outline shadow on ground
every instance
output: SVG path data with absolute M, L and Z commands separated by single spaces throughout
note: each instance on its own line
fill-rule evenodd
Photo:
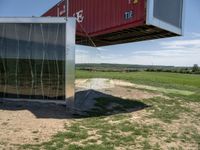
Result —
M 50 103 L 27 102 L 12 101 L 4 100 L 0 100 L 0 110 L 17 111 L 23 110 L 27 110 L 31 112 L 38 118 L 44 118 L 63 119 L 84 118 L 89 117 L 106 116 L 123 113 L 127 113 L 137 111 L 144 109 L 148 107 L 147 105 L 139 101 L 133 100 L 124 99 L 110 95 L 105 94 L 97 91 L 92 90 L 88 90 L 86 91 L 80 91 L 76 93 L 75 108 L 78 108 L 72 113 L 70 113 L 66 111 L 66 107 L 65 105 Z

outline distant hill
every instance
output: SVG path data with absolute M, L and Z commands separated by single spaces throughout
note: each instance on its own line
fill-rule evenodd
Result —
M 192 73 L 192 67 L 182 67 L 168 66 L 150 65 L 139 65 L 121 64 L 109 64 L 103 63 L 101 64 L 76 64 L 76 68 L 80 70 L 97 71 L 105 71 L 128 72 L 145 71 L 168 72 L 173 72 L 188 73 Z

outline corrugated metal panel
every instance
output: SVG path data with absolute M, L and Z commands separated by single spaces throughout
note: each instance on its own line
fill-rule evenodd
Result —
M 77 26 L 77 34 L 80 35 L 85 35 L 84 31 L 85 32 L 91 36 L 94 36 L 108 33 L 128 28 L 137 26 L 142 25 L 145 23 L 145 19 L 146 14 L 145 7 L 145 0 L 69 0 L 69 16 L 75 16 L 77 17 L 77 21 L 79 22 Z M 44 16 L 62 16 L 66 15 L 65 10 L 65 2 L 63 1 L 59 3 L 54 7 L 44 14 Z

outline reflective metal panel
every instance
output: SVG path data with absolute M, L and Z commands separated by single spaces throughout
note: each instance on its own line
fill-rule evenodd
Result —
M 65 57 L 67 44 L 66 35 L 68 32 L 66 29 L 66 20 L 62 19 L 57 19 L 58 22 L 54 22 L 49 18 L 41 19 L 43 18 L 27 18 L 17 18 L 16 22 L 15 18 L 0 18 L 0 97 L 3 98 L 26 99 L 49 100 L 65 101 L 68 93 L 71 98 L 73 96 L 72 92 L 67 92 L 65 84 L 67 75 L 66 74 L 67 69 L 66 64 L 73 68 L 73 63 L 74 59 L 68 60 L 69 57 Z M 70 52 L 74 51 L 74 46 L 71 45 Z M 73 27 L 75 31 L 75 26 Z M 75 74 L 70 74 L 72 76 Z M 71 81 L 73 78 L 71 76 Z
M 184 18 L 185 8 L 184 10 L 185 4 L 185 0 L 147 0 L 147 24 L 156 26 L 156 27 L 175 33 L 181 35 L 183 34 L 184 24 Z
M 183 4 L 183 0 L 163 0 L 165 1 L 159 0 L 155 0 L 154 5 L 154 17 L 166 22 L 175 26 L 179 28 L 183 27 L 182 26 L 182 14 Z
M 75 42 L 76 24 L 76 20 L 71 18 L 70 17 L 67 21 L 66 28 L 67 29 L 66 32 L 66 65 L 65 64 L 66 69 L 65 80 L 66 78 L 65 87 L 66 91 L 65 96 L 66 94 L 66 99 L 68 103 L 67 103 L 69 107 L 73 107 L 74 102 L 75 88 L 75 54 Z

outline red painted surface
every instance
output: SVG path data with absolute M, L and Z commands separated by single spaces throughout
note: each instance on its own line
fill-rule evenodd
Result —
M 86 33 L 91 36 L 95 36 L 114 32 L 133 27 L 139 26 L 145 24 L 146 18 L 146 0 L 69 0 L 69 16 L 76 16 L 77 18 L 77 34 L 85 36 Z M 43 16 L 66 16 L 65 1 L 62 1 L 56 5 L 44 14 Z M 131 17 L 131 13 L 132 11 L 132 15 Z

